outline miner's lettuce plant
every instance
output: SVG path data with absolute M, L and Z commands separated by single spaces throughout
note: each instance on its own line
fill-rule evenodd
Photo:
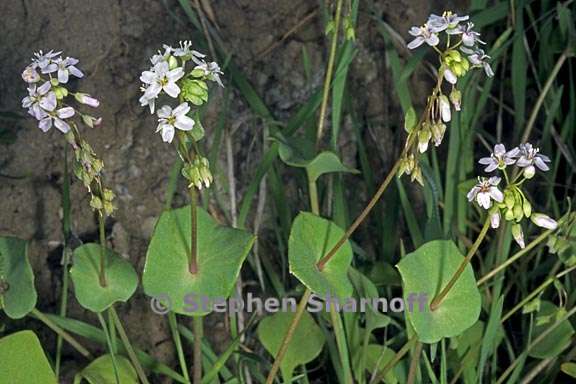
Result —
M 63 288 L 58 316 L 36 310 L 38 297 L 25 241 L 11 236 L 0 237 L 0 308 L 9 319 L 36 318 L 58 335 L 53 357 L 29 329 L 11 333 L 0 339 L 0 383 L 55 383 L 62 378 L 63 342 L 85 358 L 74 372 L 74 383 L 241 383 L 308 382 L 371 383 L 528 382 L 540 376 L 549 383 L 562 374 L 576 378 L 571 317 L 576 313 L 570 275 L 576 268 L 575 244 L 576 217 L 568 204 L 555 199 L 554 182 L 564 170 L 549 142 L 556 140 L 569 167 L 574 147 L 563 143 L 573 137 L 574 108 L 558 133 L 551 128 L 561 108 L 562 87 L 552 88 L 558 70 L 545 84 L 534 111 L 545 107 L 548 114 L 542 135 L 531 134 L 536 117 L 529 120 L 523 133 L 502 133 L 502 114 L 511 108 L 502 98 L 491 95 L 493 81 L 506 75 L 496 67 L 510 41 L 513 46 L 512 71 L 522 70 L 519 57 L 526 31 L 515 8 L 514 38 L 510 27 L 497 39 L 483 38 L 478 29 L 507 14 L 507 6 L 465 16 L 448 11 L 408 30 L 409 41 L 395 41 L 408 57 L 404 69 L 392 43 L 386 52 L 404 113 L 401 148 L 379 186 L 373 185 L 374 175 L 358 128 L 359 170 L 344 160 L 337 141 L 344 110 L 354 119 L 354 104 L 347 101 L 346 77 L 357 50 L 359 1 L 336 0 L 333 8 L 326 7 L 326 37 L 330 44 L 323 85 L 286 125 L 279 124 L 235 64 L 216 29 L 212 29 L 200 6 L 193 10 L 185 1 L 181 5 L 197 29 L 203 32 L 212 59 L 222 58 L 225 65 L 206 59 L 201 41 L 166 45 L 142 65 L 140 105 L 157 121 L 150 135 L 174 150 L 175 165 L 170 174 L 166 209 L 159 215 L 147 249 L 141 280 L 143 291 L 155 311 L 166 315 L 179 368 L 157 360 L 132 343 L 116 309 L 131 302 L 140 282 L 134 266 L 107 245 L 106 222 L 118 209 L 113 186 L 105 184 L 105 164 L 85 138 L 84 129 L 96 129 L 106 122 L 95 116 L 100 100 L 77 90 L 85 74 L 78 60 L 53 51 L 36 53 L 21 75 L 28 89 L 22 105 L 44 133 L 56 129 L 62 134 L 66 149 L 63 184 Z M 219 125 L 204 127 L 206 106 L 238 92 L 264 123 L 266 150 L 237 213 L 232 136 Z M 248 292 L 242 273 L 258 280 L 256 290 L 263 295 L 300 298 L 293 311 L 270 314 L 259 312 L 246 319 L 242 313 L 225 313 L 232 341 L 225 347 L 211 348 L 204 321 L 219 301 Z M 367 313 L 341 311 L 335 304 L 319 315 L 306 310 L 309 299 L 331 297 L 342 301 L 390 296 L 395 292 L 411 303 L 414 293 L 424 294 L 426 310 L 385 313 L 372 305 Z M 98 242 L 72 247 L 68 160 L 73 174 L 85 188 L 98 225 Z M 273 198 L 271 214 L 277 246 L 264 258 L 246 220 L 253 200 L 266 174 Z M 474 129 L 490 95 L 499 114 L 498 132 L 479 135 L 489 154 L 473 148 Z M 407 80 L 427 54 L 432 89 L 417 107 L 413 106 Z M 560 66 L 573 54 L 574 34 L 571 12 L 566 4 L 544 14 L 545 21 L 557 16 L 566 46 L 558 62 Z M 72 280 L 75 299 L 100 327 L 67 316 L 68 276 Z M 372 196 L 355 219 L 348 223 L 348 200 L 362 200 L 356 180 L 362 178 Z M 293 202 L 285 195 L 282 172 L 289 172 L 304 183 Z M 356 231 L 373 224 L 381 247 L 370 251 Z M 180 177 L 185 183 L 189 204 L 174 208 L 170 205 Z M 518 113 L 527 87 L 513 71 L 514 107 Z M 217 156 L 222 141 L 227 142 L 228 179 L 219 176 Z M 215 214 L 210 204 L 221 199 L 222 190 L 231 194 L 230 212 Z M 424 196 L 425 212 L 417 213 L 407 194 Z M 210 308 L 189 306 L 191 292 L 211 302 Z M 394 37 L 388 25 L 373 14 L 388 44 Z M 106 347 L 106 352 L 96 356 L 97 349 L 84 346 L 77 335 Z M 531 291 L 531 279 L 545 269 L 546 279 Z M 520 327 L 511 338 L 504 325 L 511 318 Z M 405 221 L 409 235 L 394 239 L 400 221 Z M 446 172 L 441 168 L 441 147 L 447 147 Z M 265 207 L 259 203 L 254 216 L 259 224 Z M 507 351 L 507 369 L 496 364 Z M 538 33 L 552 37 L 550 23 Z M 541 190 L 548 190 L 549 201 L 542 203 Z M 345 187 L 353 181 L 354 191 L 348 194 Z M 454 160 L 468 147 L 467 157 Z M 483 172 L 472 178 L 475 165 Z M 571 85 L 570 100 L 574 102 L 575 88 Z M 566 183 L 573 183 L 573 167 Z M 293 213 L 292 204 L 305 209 Z M 331 130 L 325 129 L 330 114 Z M 446 173 L 445 187 L 439 180 Z

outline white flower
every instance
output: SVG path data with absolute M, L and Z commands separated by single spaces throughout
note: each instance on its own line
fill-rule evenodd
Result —
M 475 199 L 479 205 L 485 209 L 489 209 L 492 205 L 492 200 L 500 203 L 503 201 L 504 197 L 503 193 L 499 190 L 497 186 L 501 180 L 499 177 L 490 177 L 489 179 L 483 178 L 478 178 L 478 183 L 471 189 L 467 195 L 468 200 L 471 202 Z
M 216 62 L 211 62 L 209 63 L 203 62 L 196 66 L 193 70 L 201 70 L 204 72 L 204 76 L 211 80 L 216 82 L 222 87 L 224 87 L 219 76 L 223 74 L 219 66 Z
M 170 46 L 165 44 L 163 46 L 164 50 L 164 54 L 159 50 L 157 54 L 153 55 L 151 59 L 150 59 L 152 64 L 155 65 L 159 63 L 164 61 L 168 61 L 168 60 L 172 53 L 174 49 Z
M 33 83 L 37 82 L 41 79 L 40 76 L 35 68 L 31 65 L 27 67 L 26 67 L 21 76 L 24 81 L 28 83 Z
M 151 70 L 143 72 L 140 78 L 142 82 L 148 85 L 145 90 L 144 97 L 145 100 L 156 98 L 163 89 L 169 96 L 175 98 L 179 96 L 180 89 L 176 82 L 177 81 L 184 76 L 184 71 L 182 67 L 178 67 L 171 70 L 170 71 L 168 62 L 162 61 L 154 65 L 154 66 Z
M 442 94 L 439 98 L 439 105 L 441 117 L 444 122 L 449 122 L 451 119 L 451 109 L 450 102 L 447 96 L 443 95 Z
M 87 105 L 91 107 L 96 108 L 100 105 L 100 102 L 96 99 L 85 93 L 77 93 L 74 95 L 76 100 L 80 103 Z
M 160 131 L 164 142 L 172 143 L 176 128 L 185 131 L 193 129 L 195 123 L 194 120 L 186 115 L 190 111 L 190 107 L 186 101 L 173 110 L 169 105 L 165 105 L 158 110 L 157 114 L 159 118 L 158 120 L 159 124 L 157 128 L 156 132 Z
M 429 24 L 432 31 L 435 32 L 440 32 L 446 30 L 450 34 L 454 34 L 459 33 L 452 31 L 458 27 L 459 22 L 468 20 L 470 16 L 459 16 L 449 11 L 446 12 L 444 12 L 442 16 L 440 16 L 433 14 L 429 17 L 427 24 Z
M 486 44 L 479 38 L 481 34 L 473 30 L 474 26 L 473 22 L 469 22 L 465 25 L 459 25 L 458 29 L 462 35 L 462 43 L 468 47 L 472 47 L 478 43 L 481 44 Z
M 39 127 L 43 132 L 47 132 L 52 126 L 54 124 L 61 132 L 66 133 L 70 130 L 70 125 L 63 120 L 74 116 L 75 112 L 72 107 L 65 107 L 55 111 L 49 112 L 39 123 Z
M 525 178 L 530 178 L 534 176 L 535 172 L 535 166 L 539 169 L 543 171 L 548 171 L 549 168 L 546 162 L 550 162 L 550 159 L 546 156 L 539 153 L 539 148 L 534 148 L 531 143 L 526 143 L 519 146 L 520 155 L 516 163 L 517 167 L 525 168 L 524 172 Z
M 157 95 L 153 97 L 148 97 L 146 94 L 147 88 L 150 86 L 145 86 L 147 87 L 141 87 L 140 90 L 145 93 L 140 97 L 139 101 L 142 107 L 143 106 L 149 105 L 150 113 L 153 114 L 155 110 L 155 100 L 157 97 Z
M 530 217 L 531 221 L 536 225 L 540 227 L 552 230 L 554 230 L 558 227 L 558 223 L 547 215 L 539 213 L 533 213 Z
M 485 72 L 488 77 L 493 77 L 494 73 L 488 61 L 491 57 L 485 54 L 485 52 L 481 49 L 473 50 L 463 46 L 460 50 L 468 55 L 468 59 L 473 66 L 478 67 L 483 67 Z
M 61 51 L 55 52 L 52 50 L 44 54 L 41 50 L 38 52 L 34 53 L 35 58 L 32 59 L 32 68 L 38 68 L 44 73 L 48 73 L 43 71 L 50 65 L 53 70 L 54 66 L 52 62 L 54 58 L 58 56 L 62 53 Z
M 485 157 L 478 160 L 479 164 L 486 165 L 485 172 L 491 172 L 498 168 L 503 170 L 506 166 L 514 164 L 516 162 L 516 158 L 520 152 L 520 148 L 515 148 L 507 152 L 503 144 L 497 144 L 494 146 L 494 150 L 490 157 Z
M 525 248 L 525 244 L 523 231 L 521 225 L 516 223 L 517 224 L 513 224 L 511 230 L 514 238 L 517 243 L 521 248 Z
M 188 59 L 192 59 L 196 64 L 202 64 L 201 59 L 205 57 L 205 55 L 195 50 L 191 49 L 192 43 L 191 41 L 180 41 L 180 47 L 175 49 L 173 55 L 177 57 L 183 57 Z
M 499 209 L 491 213 L 490 218 L 491 222 L 491 226 L 494 230 L 495 229 L 499 228 L 500 224 L 501 218 L 500 210 Z
M 47 113 L 54 110 L 57 105 L 57 99 L 55 93 L 51 90 L 51 86 L 50 82 L 46 82 L 38 88 L 36 84 L 31 84 L 28 89 L 29 95 L 22 100 L 22 104 L 23 108 L 28 108 L 28 112 L 37 119 L 39 120 L 46 117 Z
M 421 45 L 425 42 L 430 46 L 434 46 L 438 45 L 439 41 L 438 35 L 435 32 L 431 30 L 428 24 L 418 27 L 414 26 L 409 30 L 409 34 L 415 37 L 407 46 L 410 49 L 415 49 Z
M 69 75 L 72 75 L 78 78 L 81 78 L 85 75 L 75 66 L 78 62 L 78 59 L 68 57 L 64 59 L 58 59 L 54 61 L 56 68 L 53 72 L 57 70 L 57 74 L 58 82 L 63 84 L 67 83 L 69 79 Z

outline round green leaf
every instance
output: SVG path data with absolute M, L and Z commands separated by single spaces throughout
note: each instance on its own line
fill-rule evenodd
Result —
M 349 241 L 345 242 L 325 266 L 323 270 L 319 270 L 316 264 L 338 241 L 345 234 L 342 229 L 330 221 L 308 212 L 301 212 L 293 222 L 289 239 L 289 260 L 290 272 L 296 276 L 301 282 L 315 293 L 323 297 L 329 295 L 333 297 L 348 298 L 352 292 L 352 286 L 347 275 L 353 254 Z
M 439 307 L 434 312 L 429 309 L 430 303 L 434 297 L 449 281 L 464 259 L 457 247 L 452 241 L 436 240 L 424 244 L 415 251 L 405 256 L 397 266 L 402 277 L 404 301 L 408 303 L 409 294 L 426 294 L 428 299 L 426 310 L 420 311 L 416 304 L 411 312 L 406 307 L 406 315 L 417 334 L 420 341 L 424 343 L 435 343 L 446 337 L 452 337 L 460 334 L 470 327 L 478 320 L 481 308 L 481 299 L 471 265 L 467 265 L 464 271 Z
M 74 384 L 81 384 L 85 380 L 91 384 L 109 384 L 116 383 L 114 367 L 111 355 L 103 355 L 93 361 L 79 373 L 74 377 Z M 132 365 L 125 357 L 116 354 L 115 358 L 117 366 L 119 381 L 120 384 L 137 384 L 139 383 L 136 372 Z
M 309 177 L 311 181 L 315 181 L 322 175 L 328 173 L 342 172 L 349 173 L 359 173 L 359 171 L 348 167 L 343 164 L 340 160 L 337 155 L 332 152 L 328 151 L 324 151 L 319 154 L 310 162 L 306 165 L 306 169 L 308 173 Z
M 538 343 L 533 346 L 529 352 L 529 356 L 542 359 L 550 358 L 554 358 L 571 345 L 572 337 L 575 332 L 573 327 L 570 322 L 566 320 L 558 326 Z M 540 305 L 540 309 L 533 328 L 532 338 L 535 339 L 543 332 L 566 314 L 566 309 L 559 308 L 552 303 L 547 301 L 542 301 Z
M 325 338 L 324 334 L 311 315 L 305 310 L 303 315 L 294 333 L 281 364 L 280 368 L 285 382 L 291 382 L 292 375 L 295 368 L 300 365 L 305 364 L 313 360 L 319 355 L 323 348 L 325 342 Z M 266 349 L 272 356 L 276 356 L 285 335 L 295 315 L 293 312 L 278 312 L 270 316 L 264 318 L 260 323 L 257 330 L 258 336 L 260 341 Z
M 207 212 L 199 207 L 197 211 L 197 245 L 198 271 L 195 275 L 189 272 L 188 259 L 190 244 L 190 205 L 179 209 L 164 212 L 159 219 L 149 246 L 143 276 L 144 292 L 151 297 L 159 299 L 174 312 L 191 316 L 200 316 L 208 314 L 211 308 L 203 308 L 202 300 L 214 301 L 228 298 L 237 279 L 242 264 L 255 240 L 255 236 L 245 231 L 219 225 Z
M 13 319 L 18 319 L 27 315 L 36 305 L 37 299 L 37 295 L 34 284 L 34 275 L 27 256 L 27 242 L 18 238 L 10 237 L 0 237 L 0 309 L 3 309 L 7 316 Z
M 0 339 L 0 384 L 57 384 L 56 378 L 45 355 L 41 345 L 36 335 L 32 331 L 26 330 L 12 334 Z
M 395 357 L 396 353 L 391 349 L 381 345 L 373 344 L 367 346 L 365 352 L 366 364 L 365 369 L 371 375 L 374 371 L 378 375 L 381 370 Z M 381 381 L 387 384 L 394 384 L 398 383 L 397 375 L 396 371 L 401 370 L 400 365 L 398 365 L 394 368 L 389 370 Z M 362 358 L 359 353 L 357 359 Z
M 76 297 L 81 306 L 93 312 L 102 312 L 118 301 L 126 302 L 134 293 L 138 284 L 138 277 L 134 269 L 130 263 L 112 250 L 106 249 L 106 279 L 107 285 L 104 287 L 100 284 L 99 271 L 101 246 L 99 244 L 89 243 L 76 248 L 73 253 L 73 266 L 70 271 L 71 278 L 74 284 L 75 292 Z

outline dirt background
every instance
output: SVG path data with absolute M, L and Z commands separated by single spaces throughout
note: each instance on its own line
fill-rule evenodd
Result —
M 118 212 L 107 224 L 108 239 L 115 250 L 127 257 L 141 271 L 144 264 L 146 247 L 156 219 L 163 209 L 169 170 L 175 159 L 174 151 L 162 142 L 155 130 L 155 119 L 138 104 L 140 72 L 147 67 L 148 58 L 164 43 L 175 44 L 180 40 L 195 39 L 198 35 L 176 1 L 128 0 L 2 0 L 0 4 L 0 111 L 15 112 L 25 118 L 20 102 L 27 92 L 19 74 L 28 63 L 34 51 L 55 49 L 77 58 L 86 77 L 77 83 L 82 90 L 98 97 L 103 102 L 98 111 L 104 122 L 100 127 L 82 132 L 105 162 L 105 181 L 118 194 Z M 319 1 L 213 0 L 211 4 L 221 37 L 232 52 L 235 61 L 278 120 L 284 121 L 322 84 L 327 52 L 321 17 L 315 17 L 264 57 L 263 51 L 319 6 Z M 55 129 L 44 135 L 30 118 L 1 122 L 17 135 L 13 145 L 0 145 L 0 234 L 12 234 L 31 241 L 29 254 L 34 267 L 41 310 L 55 311 L 60 296 L 62 238 L 60 221 L 64 139 Z M 370 128 L 364 130 L 375 169 L 383 169 L 389 158 L 393 158 L 400 142 L 392 133 L 398 124 L 398 110 L 384 53 L 384 44 L 362 0 L 357 42 L 359 50 L 350 72 L 350 93 L 362 95 L 355 103 L 361 120 Z M 239 201 L 255 169 L 254 164 L 262 153 L 262 123 L 255 118 L 237 91 L 233 90 L 228 125 L 234 132 L 232 148 L 235 161 L 234 173 Z M 150 311 L 143 295 L 140 291 L 134 300 L 122 307 L 123 317 L 134 343 L 170 364 L 174 356 L 166 321 Z M 377 12 L 405 38 L 409 27 L 422 22 L 431 11 L 441 12 L 448 5 L 441 1 L 374 1 Z M 73 231 L 80 240 L 87 241 L 96 239 L 96 221 L 82 185 L 73 179 L 72 192 Z M 345 120 L 341 142 L 346 164 L 357 165 L 349 120 Z M 217 349 L 226 336 L 224 320 L 214 316 L 206 332 Z M 219 92 L 209 108 L 205 122 L 210 140 L 210 127 L 215 125 L 219 112 Z M 70 316 L 96 324 L 96 318 L 78 307 L 71 298 Z M 313 77 L 307 82 L 302 61 L 303 47 L 310 56 Z M 74 352 L 65 348 L 66 367 L 72 372 L 81 363 L 73 359 Z M 173 205 L 185 204 L 185 193 L 182 185 Z M 223 149 L 218 169 L 227 169 Z M 466 3 L 460 0 L 453 9 L 466 10 Z M 258 232 L 265 237 L 267 224 L 266 219 Z M 230 209 L 224 198 L 223 211 Z M 32 328 L 39 328 L 37 323 L 29 321 Z

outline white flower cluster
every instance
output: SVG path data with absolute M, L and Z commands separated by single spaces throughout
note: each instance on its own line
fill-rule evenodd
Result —
M 408 49 L 414 49 L 425 43 L 437 50 L 441 57 L 443 65 L 442 64 L 441 71 L 446 81 L 452 84 L 456 84 L 459 76 L 460 78 L 469 70 L 470 66 L 475 67 L 483 68 L 487 76 L 492 77 L 494 74 L 489 62 L 490 57 L 480 48 L 480 45 L 485 44 L 480 38 L 480 34 L 474 30 L 474 24 L 468 21 L 470 16 L 458 16 L 457 14 L 447 11 L 440 16 L 434 14 L 430 15 L 428 20 L 424 25 L 419 27 L 415 26 L 410 29 L 408 33 L 415 38 L 408 45 Z M 442 43 L 439 34 L 444 32 L 446 36 L 446 45 L 443 51 L 437 47 Z M 452 37 L 456 37 L 456 41 L 451 41 Z M 459 24 L 462 22 L 467 22 L 464 24 Z M 468 57 L 463 57 L 462 53 Z
M 470 202 L 476 201 L 479 206 L 489 211 L 492 228 L 499 228 L 502 216 L 508 221 L 512 222 L 512 231 L 514 238 L 521 248 L 525 247 L 524 237 L 521 222 L 524 217 L 529 218 L 536 225 L 544 228 L 553 230 L 557 228 L 557 222 L 545 214 L 532 212 L 532 205 L 522 190 L 522 185 L 524 181 L 532 178 L 535 174 L 537 168 L 542 171 L 548 171 L 550 159 L 546 156 L 539 153 L 539 149 L 534 147 L 529 142 L 507 151 L 503 144 L 496 144 L 491 155 L 480 159 L 478 163 L 486 166 L 485 171 L 489 173 L 498 170 L 504 174 L 507 184 L 503 192 L 498 188 L 501 178 L 496 176 L 488 178 L 478 177 L 478 183 L 468 192 L 467 197 Z M 513 165 L 522 171 L 510 181 L 506 168 Z
M 72 93 L 66 87 L 71 75 L 81 79 L 84 75 L 76 66 L 79 60 L 69 57 L 63 58 L 60 52 L 51 51 L 45 53 L 38 51 L 30 63 L 22 73 L 22 78 L 28 85 L 28 95 L 22 101 L 22 107 L 27 109 L 29 114 L 36 118 L 42 131 L 46 132 L 53 126 L 65 134 L 70 131 L 69 119 L 76 115 L 78 111 L 66 104 L 66 99 L 69 95 L 73 95 L 77 102 L 94 108 L 99 106 L 99 101 L 85 93 Z M 85 114 L 79 113 L 85 124 L 91 127 L 100 123 L 101 119 Z
M 190 48 L 192 43 L 184 40 L 177 48 L 167 45 L 163 45 L 163 50 L 154 55 L 150 60 L 152 65 L 150 69 L 142 72 L 140 79 L 143 84 L 141 89 L 143 93 L 139 100 L 141 105 L 149 107 L 150 113 L 154 114 L 156 107 L 156 99 L 163 95 L 179 100 L 178 105 L 174 108 L 168 105 L 164 105 L 157 110 L 158 122 L 157 132 L 161 132 L 162 140 L 171 144 L 177 129 L 188 132 L 194 128 L 195 121 L 187 115 L 191 109 L 189 103 L 199 106 L 208 100 L 206 80 L 214 81 L 223 87 L 220 77 L 223 73 L 217 63 L 204 61 L 205 55 Z M 194 65 L 190 72 L 186 73 L 186 65 L 190 62 Z

